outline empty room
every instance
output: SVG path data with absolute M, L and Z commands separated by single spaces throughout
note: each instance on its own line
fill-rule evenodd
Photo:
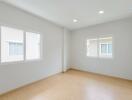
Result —
M 132 100 L 132 0 L 0 0 L 0 100 Z

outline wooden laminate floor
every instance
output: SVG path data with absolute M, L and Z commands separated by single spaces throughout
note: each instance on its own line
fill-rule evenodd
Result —
M 24 87 L 11 92 L 4 95 L 0 96 L 0 100 L 132 100 L 132 81 L 129 81 L 115 78 L 107 77 L 99 75 L 89 73 L 73 70 L 69 70 L 68 72 L 59 74 L 56 75 L 40 81 Z

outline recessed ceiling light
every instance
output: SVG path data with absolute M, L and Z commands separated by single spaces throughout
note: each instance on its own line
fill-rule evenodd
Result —
M 73 19 L 74 24 L 75 23 L 79 21 L 77 19 Z
M 102 14 L 105 12 L 102 10 L 97 13 Z

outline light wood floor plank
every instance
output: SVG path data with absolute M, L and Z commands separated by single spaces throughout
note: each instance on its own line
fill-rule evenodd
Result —
M 24 87 L 11 92 L 4 95 L 0 96 L 0 100 L 132 100 L 132 81 L 129 81 L 121 79 L 108 77 L 105 76 L 88 73 L 74 70 L 69 70 L 68 72 L 59 74 L 56 75 L 40 81 Z

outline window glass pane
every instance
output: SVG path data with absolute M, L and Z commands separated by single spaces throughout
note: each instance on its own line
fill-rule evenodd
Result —
M 23 43 L 19 43 L 15 42 L 17 43 L 13 42 L 9 42 L 9 55 L 12 56 L 19 55 L 23 55 Z
M 91 39 L 87 40 L 87 56 L 93 57 L 97 57 L 97 39 Z
M 107 44 L 101 44 L 101 53 L 107 53 Z
M 112 44 L 108 44 L 108 53 L 111 54 L 112 54 Z
M 99 43 L 100 45 L 99 48 L 100 46 L 99 51 L 99 56 L 102 57 L 112 57 L 112 37 L 106 37 L 104 38 L 99 38 Z
M 30 60 L 35 59 L 39 59 L 40 57 L 40 34 L 28 32 L 26 32 L 26 59 Z
M 20 61 L 24 59 L 23 50 L 23 31 L 21 30 L 16 29 L 2 26 L 1 29 L 1 61 L 4 62 Z

